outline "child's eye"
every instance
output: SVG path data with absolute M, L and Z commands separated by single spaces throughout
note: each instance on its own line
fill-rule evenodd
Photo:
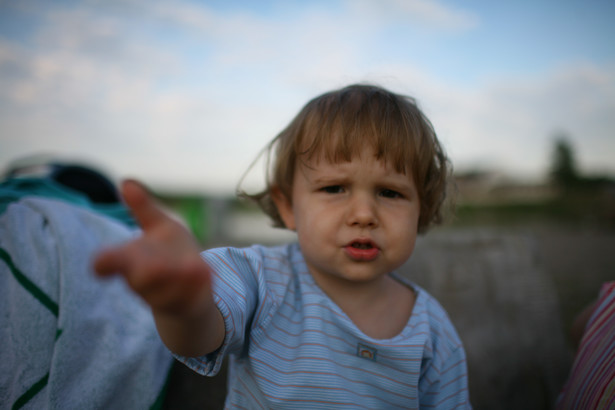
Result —
M 328 186 L 321 188 L 321 191 L 331 194 L 342 193 L 343 191 L 343 187 L 339 185 L 330 185 L 332 186 Z
M 382 189 L 384 190 L 380 191 L 380 196 L 387 198 L 402 198 L 402 195 L 398 192 L 393 190 L 387 189 Z

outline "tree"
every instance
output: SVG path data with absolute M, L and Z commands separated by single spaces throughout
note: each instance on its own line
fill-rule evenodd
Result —
M 566 135 L 562 134 L 556 136 L 550 173 L 551 180 L 557 185 L 564 187 L 569 187 L 576 184 L 580 178 L 577 169 L 574 151 Z

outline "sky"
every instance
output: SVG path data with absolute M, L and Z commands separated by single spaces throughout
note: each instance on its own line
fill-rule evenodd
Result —
M 135 176 L 156 189 L 229 194 L 234 191 L 239 180 L 265 145 L 285 126 L 307 101 L 321 93 L 357 82 L 373 83 L 415 98 L 432 123 L 457 172 L 488 170 L 524 180 L 538 181 L 547 174 L 556 136 L 565 136 L 571 144 L 581 173 L 615 175 L 615 2 L 608 0 L 487 1 L 399 0 L 259 1 L 161 1 L 129 0 L 85 1 L 0 0 L 0 168 L 32 156 L 91 164 L 116 180 Z M 247 185 L 262 178 L 258 166 L 248 179 Z

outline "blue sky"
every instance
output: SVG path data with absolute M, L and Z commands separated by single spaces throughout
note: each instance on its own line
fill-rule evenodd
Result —
M 0 0 L 0 167 L 16 159 L 35 154 L 91 162 L 115 177 L 138 177 L 155 187 L 229 193 L 259 151 L 314 95 L 354 82 L 373 82 L 414 97 L 430 117 L 457 170 L 491 169 L 520 178 L 538 179 L 546 174 L 555 133 L 566 133 L 574 147 L 581 171 L 615 173 L 615 4 L 610 1 L 519 1 L 515 2 L 398 0 L 292 1 L 66 1 Z

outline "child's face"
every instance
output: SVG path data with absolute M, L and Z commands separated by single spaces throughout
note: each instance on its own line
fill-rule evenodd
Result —
M 291 203 L 281 194 L 274 195 L 278 209 L 287 228 L 296 230 L 301 248 L 310 272 L 317 279 L 329 280 L 333 277 L 353 282 L 375 280 L 397 268 L 409 258 L 413 250 L 416 238 L 420 206 L 416 188 L 412 176 L 400 173 L 375 158 L 372 150 L 364 150 L 361 156 L 357 156 L 349 162 L 331 163 L 322 158 L 309 162 L 306 166 L 299 161 L 294 176 Z

